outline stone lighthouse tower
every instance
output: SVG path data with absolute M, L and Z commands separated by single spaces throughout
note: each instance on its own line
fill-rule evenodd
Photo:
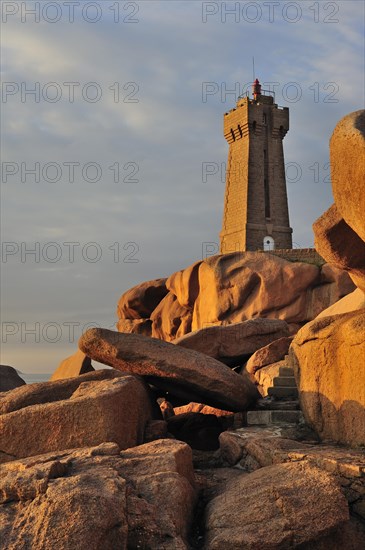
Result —
M 222 254 L 237 251 L 248 251 L 292 248 L 292 230 L 289 224 L 288 204 L 287 197 L 283 148 L 283 140 L 289 128 L 289 108 L 279 108 L 274 102 L 274 94 L 261 89 L 262 88 L 257 78 L 253 86 L 253 97 L 240 97 L 235 108 L 224 115 L 224 135 L 229 144 L 223 223 L 220 239 L 220 249 Z

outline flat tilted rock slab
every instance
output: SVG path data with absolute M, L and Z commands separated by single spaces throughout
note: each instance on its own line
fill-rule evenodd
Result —
M 227 366 L 212 358 L 192 350 L 183 348 L 157 339 L 145 337 L 141 335 L 114 332 L 106 329 L 95 328 L 87 331 L 81 338 L 79 342 L 79 348 L 92 359 L 103 363 L 125 372 L 141 375 L 150 383 L 177 396 L 190 401 L 203 402 L 208 405 L 226 410 L 239 411 L 246 409 L 257 397 L 255 387 L 250 381 L 230 370 Z
M 174 344 L 203 353 L 228 364 L 232 364 L 232 359 L 236 358 L 239 363 L 239 360 L 252 354 L 276 340 L 288 336 L 289 332 L 288 324 L 284 320 L 274 319 L 256 318 L 237 323 L 226 325 L 221 325 L 211 326 L 194 331 L 174 340 Z
M 84 381 L 82 375 L 76 379 L 40 384 L 43 388 L 43 392 L 37 388 L 38 384 L 34 384 L 28 387 L 40 398 L 28 399 L 33 404 L 0 415 L 0 462 L 7 461 L 53 451 L 100 444 L 104 442 L 115 442 L 123 449 L 143 443 L 144 433 L 147 422 L 153 418 L 153 408 L 148 387 L 141 379 L 127 375 L 101 380 L 89 376 L 89 380 Z M 76 380 L 79 384 L 70 394 Z M 12 396 L 5 396 L 5 401 L 9 401 Z M 64 392 L 59 388 L 64 385 Z M 18 393 L 22 388 L 13 391 Z M 59 400 L 53 400 L 58 397 L 63 397 Z

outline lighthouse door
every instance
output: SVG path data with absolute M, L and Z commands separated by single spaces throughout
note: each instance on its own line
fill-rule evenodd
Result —
M 263 242 L 264 251 L 268 251 L 276 249 L 275 248 L 275 243 L 274 239 L 270 236 L 265 236 Z

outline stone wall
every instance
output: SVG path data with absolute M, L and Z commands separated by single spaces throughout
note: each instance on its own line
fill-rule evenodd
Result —
M 325 264 L 326 262 L 318 253 L 315 248 L 305 248 L 301 249 L 277 249 L 263 252 L 274 255 L 293 262 L 301 262 L 314 264 L 320 266 Z

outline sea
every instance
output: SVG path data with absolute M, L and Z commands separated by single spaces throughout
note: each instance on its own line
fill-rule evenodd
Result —
M 49 380 L 52 375 L 52 373 L 23 373 L 18 371 L 19 376 L 28 384 L 43 382 L 49 381 Z
M 16 369 L 20 377 L 28 384 L 43 382 L 45 382 L 49 381 L 53 373 L 52 372 L 48 373 L 24 373 Z M 100 369 L 98 368 L 109 369 L 109 367 L 105 365 L 94 362 L 93 365 L 96 371 Z

